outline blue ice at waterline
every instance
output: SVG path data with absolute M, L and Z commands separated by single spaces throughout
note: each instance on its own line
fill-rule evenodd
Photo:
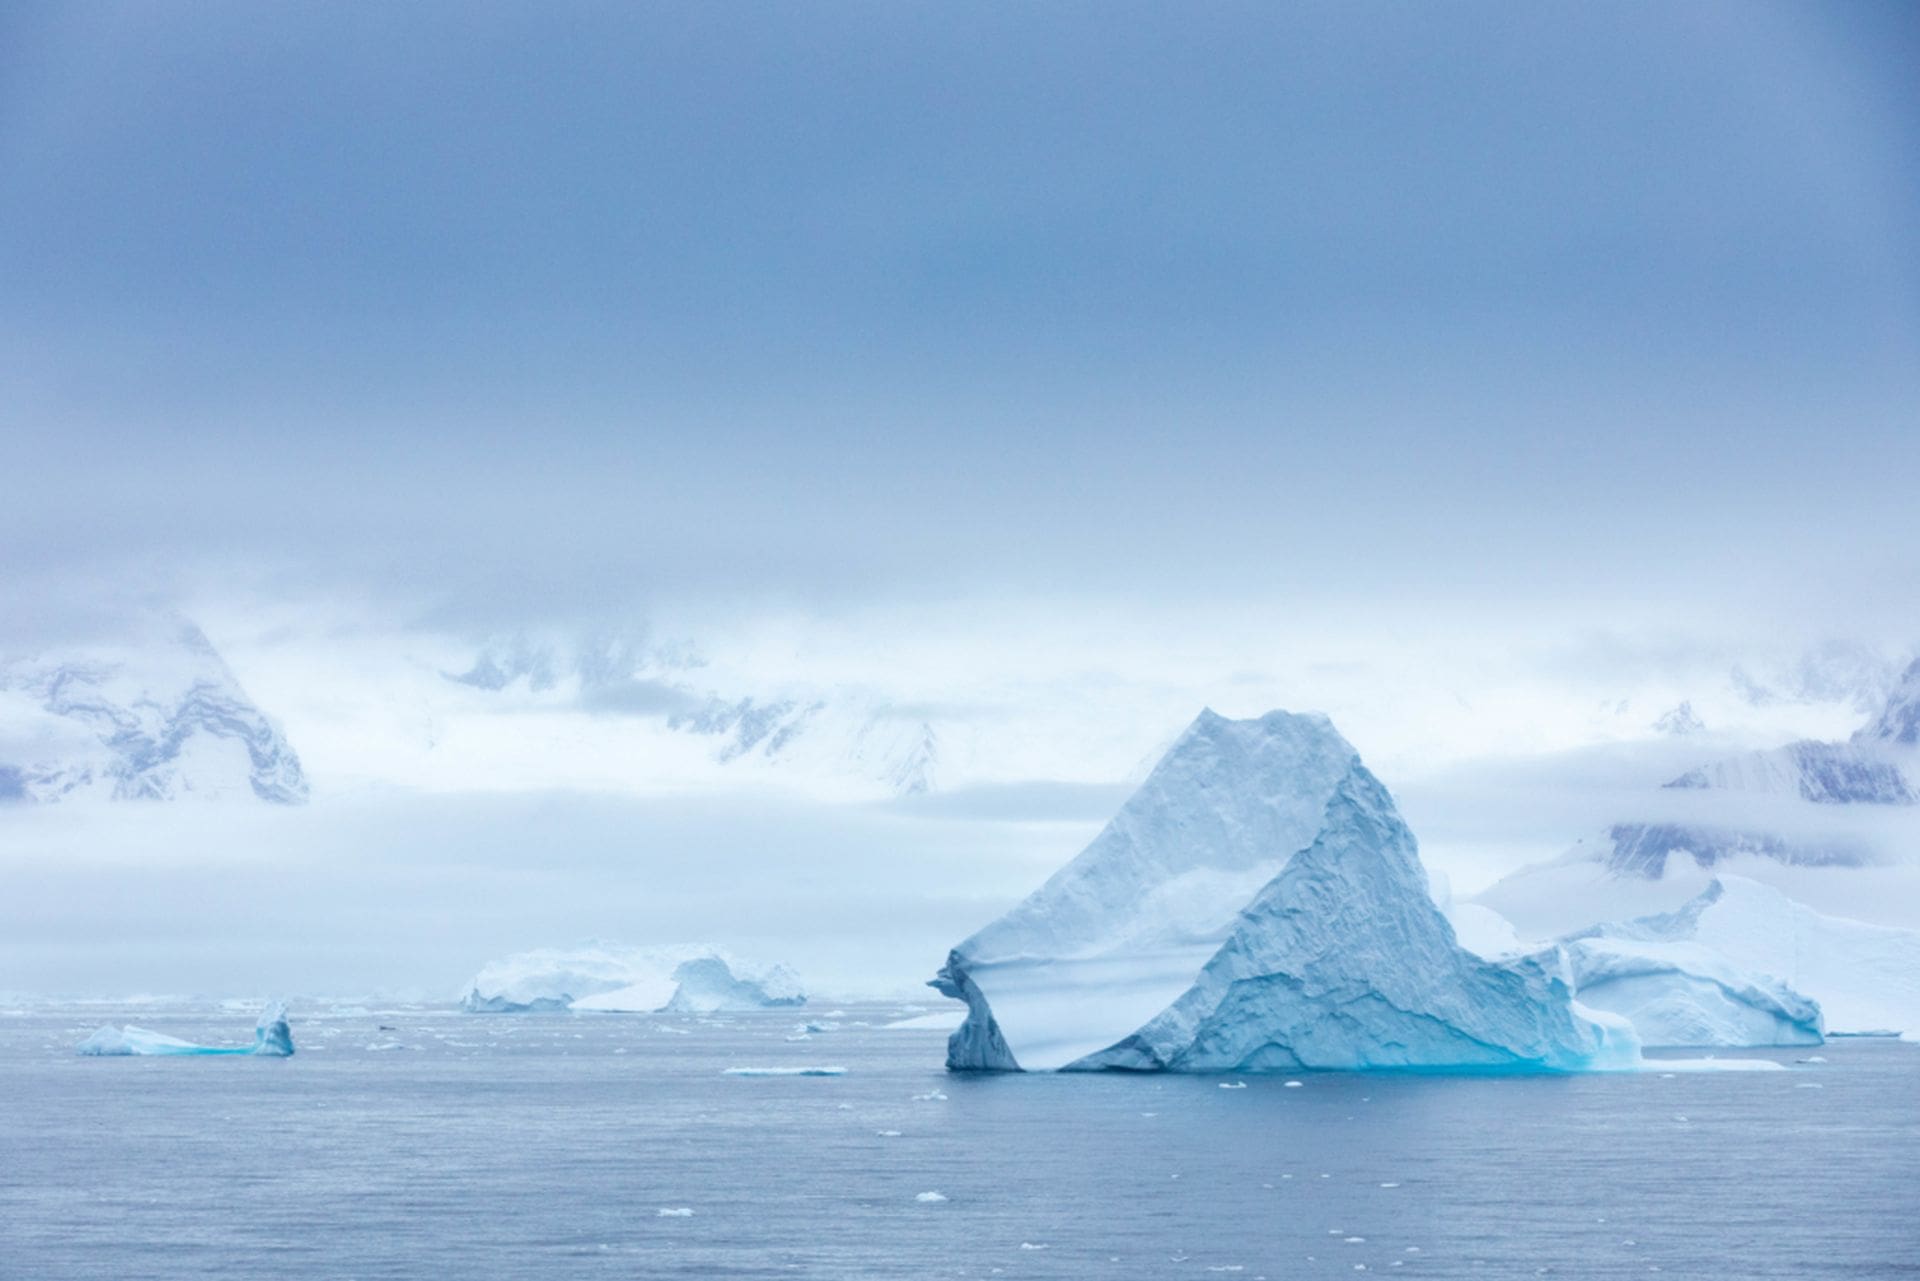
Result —
M 133 1026 L 99 1028 L 76 1047 L 76 1053 L 83 1056 L 117 1057 L 122 1056 L 233 1056 L 289 1057 L 294 1050 L 284 1002 L 274 1000 L 265 1007 L 256 1026 L 253 1044 L 246 1046 L 203 1046 L 165 1034 Z

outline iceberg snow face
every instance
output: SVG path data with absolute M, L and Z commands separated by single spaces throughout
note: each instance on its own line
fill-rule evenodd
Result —
M 1597 929 L 1592 937 L 1641 945 L 1688 945 L 1721 958 L 1732 971 L 1764 976 L 1817 1002 L 1830 1032 L 1902 1032 L 1920 1028 L 1920 933 L 1820 914 L 1763 883 L 1725 874 L 1676 911 Z
M 471 1013 L 522 1013 L 566 1010 L 641 1013 L 664 1011 L 703 1013 L 803 1005 L 807 997 L 797 977 L 783 966 L 754 967 L 713 948 L 698 946 L 631 947 L 609 944 L 593 944 L 573 949 L 537 949 L 490 963 L 475 977 L 461 1005 Z
M 80 1056 L 233 1056 L 287 1057 L 295 1053 L 284 1002 L 274 1001 L 267 1005 L 256 1026 L 253 1045 L 237 1047 L 215 1047 L 203 1046 L 164 1034 L 132 1026 L 117 1028 L 103 1025 L 75 1048 Z
M 1768 974 L 1748 974 L 1720 954 L 1702 944 L 1617 934 L 1630 927 L 1607 927 L 1567 940 L 1542 960 L 1556 960 L 1581 1006 L 1625 1017 L 1646 1047 L 1759 1047 L 1823 1044 L 1822 1015 L 1819 1005 Z
M 1630 1064 L 1638 1055 L 1631 1033 L 1618 1020 L 1582 1016 L 1561 979 L 1533 960 L 1496 965 L 1463 950 L 1430 896 L 1414 842 L 1386 791 L 1324 717 L 1276 712 L 1255 720 L 1230 721 L 1208 711 L 1197 719 L 1093 843 L 1023 903 L 955 948 L 933 986 L 968 1003 L 969 1016 L 949 1041 L 949 1068 L 1006 1070 L 1130 1068 L 1203 1072 L 1324 1068 L 1444 1068 L 1498 1070 L 1570 1070 Z

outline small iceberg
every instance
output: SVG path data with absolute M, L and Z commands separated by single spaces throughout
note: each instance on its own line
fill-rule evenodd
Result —
M 723 1074 L 731 1076 L 748 1077 L 793 1076 L 843 1076 L 848 1070 L 843 1066 L 797 1066 L 795 1067 L 731 1067 L 724 1070 Z
M 289 1057 L 294 1050 L 284 1002 L 275 1000 L 267 1005 L 257 1022 L 253 1043 L 247 1046 L 223 1047 L 202 1046 L 165 1034 L 133 1026 L 99 1028 L 76 1047 L 77 1055 L 93 1057 L 141 1056 L 221 1056 L 244 1055 L 267 1057 Z
M 798 978 L 784 966 L 754 966 L 715 948 L 698 945 L 676 945 L 640 948 L 594 942 L 574 949 L 538 949 L 513 955 L 486 965 L 472 981 L 460 1004 L 468 1013 L 590 1012 L 707 1014 L 804 1005 L 807 996 Z

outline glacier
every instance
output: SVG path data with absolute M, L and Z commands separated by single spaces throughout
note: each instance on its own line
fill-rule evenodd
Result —
M 1385 789 L 1324 716 L 1274 712 L 1256 719 L 1231 721 L 1207 709 L 1196 719 L 1092 843 L 1023 902 L 954 948 L 931 986 L 967 1004 L 968 1015 L 949 1040 L 948 1067 L 955 1070 L 1164 1070 L 1189 1072 L 1386 1068 L 1512 1071 L 1623 1068 L 1638 1063 L 1638 1042 L 1623 1019 L 1577 1006 L 1564 979 L 1534 957 L 1492 962 L 1464 950 L 1431 896 L 1414 840 Z
M 253 1043 L 245 1047 L 203 1046 L 165 1034 L 133 1026 L 99 1028 L 76 1047 L 76 1054 L 89 1057 L 148 1056 L 234 1056 L 287 1057 L 295 1053 L 284 1002 L 274 1000 L 265 1007 L 256 1025 Z
M 784 966 L 757 967 L 715 948 L 697 944 L 638 947 L 596 942 L 569 949 L 535 949 L 486 964 L 470 983 L 460 1004 L 470 1013 L 516 1013 L 552 1011 L 704 1013 L 804 1005 L 807 996 L 797 976 Z

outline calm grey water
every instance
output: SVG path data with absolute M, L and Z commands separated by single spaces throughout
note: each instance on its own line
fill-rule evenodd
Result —
M 943 1033 L 860 1027 L 899 1016 L 892 1008 L 772 1013 L 713 1020 L 608 1016 L 468 1016 L 437 1010 L 303 1012 L 295 1006 L 295 1059 L 77 1059 L 70 1046 L 98 1023 L 131 1021 L 195 1040 L 247 1040 L 250 1012 L 56 1009 L 0 1016 L 0 1277 L 706 1277 L 1309 1278 L 1384 1272 L 1403 1277 L 1920 1277 L 1920 1046 L 1858 1041 L 1774 1056 L 1791 1071 L 1512 1079 L 1306 1074 L 1222 1090 L 1220 1079 L 1117 1076 L 951 1077 L 940 1069 Z M 845 1065 L 843 1077 L 729 1078 L 728 1066 Z M 839 1026 L 790 1042 L 801 1017 Z

